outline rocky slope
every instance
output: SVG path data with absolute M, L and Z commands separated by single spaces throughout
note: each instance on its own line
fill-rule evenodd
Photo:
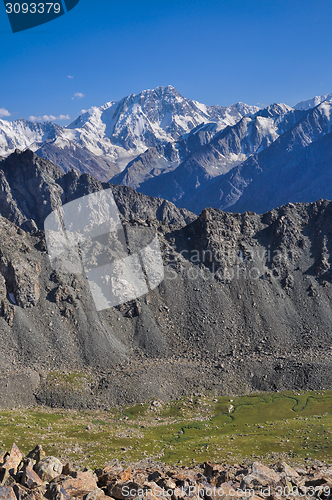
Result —
M 0 213 L 10 221 L 23 228 L 31 231 L 44 228 L 44 222 L 47 216 L 55 209 L 60 206 L 84 195 L 110 187 L 108 183 L 104 184 L 87 174 L 80 175 L 77 171 L 72 170 L 64 174 L 59 167 L 48 161 L 40 158 L 28 149 L 22 153 L 18 150 L 0 163 Z M 158 219 L 166 223 L 170 222 L 182 225 L 197 217 L 186 210 L 178 209 L 171 203 L 164 200 L 151 199 L 144 195 L 139 194 L 130 188 L 125 187 L 114 187 L 114 193 L 122 214 L 130 219 L 134 217 L 145 219 L 149 218 Z
M 0 389 L 0 401 L 3 406 L 38 402 L 49 405 L 73 407 L 110 405 L 142 401 L 155 397 L 165 400 L 197 390 L 210 390 L 219 393 L 260 390 L 331 388 L 331 306 L 332 296 L 331 273 L 331 202 L 289 205 L 262 215 L 250 213 L 232 214 L 206 208 L 198 218 L 168 202 L 137 194 L 128 187 L 113 186 L 114 196 L 126 227 L 148 226 L 157 232 L 164 260 L 165 278 L 158 288 L 139 298 L 123 305 L 97 312 L 85 276 L 52 270 L 42 229 L 45 217 L 58 206 L 86 194 L 109 187 L 86 174 L 64 173 L 57 167 L 28 151 L 14 154 L 0 164 L 0 229 L 3 236 L 0 240 L 0 328 L 2 339 L 0 350 L 0 366 L 3 383 Z M 92 381 L 76 390 L 56 384 L 51 374 L 58 371 L 87 371 Z
M 56 141 L 41 143 L 32 148 L 39 157 L 49 160 L 61 168 L 65 173 L 73 169 L 81 173 L 89 173 L 102 182 L 106 182 L 113 176 L 119 173 L 119 169 L 114 162 L 105 157 L 101 157 L 96 155 L 87 149 L 79 146 L 74 142 L 69 140 L 63 141 L 54 140 Z

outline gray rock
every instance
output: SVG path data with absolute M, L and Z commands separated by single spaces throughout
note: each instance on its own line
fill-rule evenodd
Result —
M 51 457 L 46 457 L 42 459 L 34 466 L 34 470 L 38 475 L 42 481 L 49 482 L 61 474 L 63 467 L 62 463 L 55 457 L 49 456 Z

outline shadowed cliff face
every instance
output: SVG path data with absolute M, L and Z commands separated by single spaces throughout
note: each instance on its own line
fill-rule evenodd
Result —
M 167 399 L 195 391 L 210 390 L 219 393 L 238 393 L 242 391 L 332 387 L 331 371 L 332 291 L 331 259 L 332 203 L 324 201 L 308 204 L 290 204 L 262 215 L 252 213 L 232 214 L 206 208 L 198 218 L 168 202 L 139 195 L 129 188 L 120 186 L 112 188 L 125 228 L 150 227 L 158 234 L 165 268 L 165 278 L 159 286 L 143 296 L 124 304 L 96 312 L 86 275 L 51 269 L 42 229 L 45 217 L 61 204 L 106 187 L 88 175 L 64 174 L 51 163 L 27 152 L 13 155 L 0 164 L 1 185 L 0 208 L 0 352 L 0 367 L 3 380 L 0 391 L 1 405 L 40 403 L 68 407 L 101 407 L 156 398 Z M 81 384 L 71 385 L 67 376 L 62 384 L 54 373 L 87 372 Z
M 80 174 L 74 170 L 64 173 L 50 161 L 40 158 L 27 149 L 25 152 L 15 152 L 0 164 L 0 206 L 1 214 L 9 220 L 29 231 L 44 228 L 44 222 L 47 216 L 59 206 L 94 192 L 110 188 L 109 183 L 102 183 L 88 174 Z M 114 186 L 113 190 L 115 198 L 119 205 L 119 210 L 125 217 L 150 218 L 156 218 L 163 221 L 181 225 L 193 220 L 197 217 L 188 211 L 176 208 L 173 204 L 165 200 L 157 200 L 136 193 L 131 188 Z

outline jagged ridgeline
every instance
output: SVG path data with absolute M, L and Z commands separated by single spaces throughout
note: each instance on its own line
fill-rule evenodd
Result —
M 166 86 L 127 96 L 117 102 L 111 101 L 100 107 L 93 107 L 81 115 L 69 125 L 65 127 L 49 122 L 43 123 L 21 119 L 12 121 L 0 120 L 0 156 L 7 156 L 17 148 L 24 149 L 28 147 L 42 157 L 48 159 L 67 171 L 73 168 L 83 173 L 89 173 L 101 181 L 107 181 L 126 167 L 129 162 L 150 148 L 158 147 L 158 155 L 155 164 L 150 163 L 142 178 L 149 177 L 149 171 L 153 171 L 152 176 L 176 167 L 188 152 L 209 140 L 217 131 L 229 125 L 233 125 L 244 116 L 256 112 L 259 108 L 240 103 L 227 107 L 209 106 L 184 98 L 173 86 Z
M 117 102 L 111 101 L 99 107 L 93 107 L 65 127 L 50 122 L 42 123 L 34 116 L 31 121 L 21 119 L 12 121 L 0 120 L 0 156 L 6 157 L 17 149 L 23 150 L 29 148 L 39 156 L 51 161 L 67 173 L 73 168 L 80 173 L 89 173 L 102 182 L 129 186 L 146 195 L 169 200 L 178 207 L 186 208 L 198 215 L 207 206 L 233 212 L 253 211 L 262 213 L 290 202 L 313 202 L 320 198 L 331 199 L 332 94 L 320 96 L 297 104 L 294 108 L 282 103 L 270 105 L 263 109 L 240 102 L 227 107 L 206 105 L 183 97 L 172 85 L 129 95 Z
M 264 390 L 331 388 L 331 345 L 332 317 L 331 258 L 332 202 L 320 201 L 309 204 L 289 204 L 261 215 L 253 213 L 233 214 L 207 208 L 198 217 L 164 200 L 145 196 L 126 186 L 111 186 L 124 226 L 148 226 L 157 232 L 165 265 L 165 279 L 156 289 L 131 302 L 96 312 L 86 276 L 52 270 L 46 248 L 43 227 L 45 218 L 59 206 L 80 197 L 110 187 L 89 175 L 71 171 L 64 173 L 52 163 L 28 151 L 14 153 L 0 163 L 0 330 L 1 406 L 41 403 L 56 406 L 106 408 L 117 403 L 131 403 L 156 398 L 166 400 L 195 391 L 208 390 L 219 394 Z

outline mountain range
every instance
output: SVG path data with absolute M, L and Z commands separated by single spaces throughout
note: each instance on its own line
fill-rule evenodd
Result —
M 8 121 L 0 120 L 0 157 L 6 157 L 14 151 L 29 148 L 41 157 L 50 160 L 65 172 L 74 169 L 82 173 L 88 173 L 101 181 L 128 186 L 146 195 L 166 199 L 197 214 L 209 206 L 229 211 L 253 211 L 261 213 L 289 202 L 311 202 L 321 198 L 331 198 L 330 181 L 330 147 L 332 94 L 315 97 L 291 107 L 285 104 L 273 104 L 263 109 L 241 103 L 227 107 L 209 106 L 185 98 L 170 85 L 130 95 L 116 102 L 112 101 L 100 107 L 93 107 L 65 128 L 52 123 L 32 123 L 25 120 Z
M 92 174 L 101 181 L 108 181 L 116 172 L 120 172 L 133 159 L 145 152 L 147 148 L 174 142 L 202 123 L 214 122 L 216 131 L 235 123 L 245 115 L 255 112 L 258 108 L 240 103 L 229 107 L 209 106 L 185 98 L 171 86 L 144 91 L 137 95 L 132 94 L 116 102 L 112 101 L 100 107 L 94 107 L 78 117 L 75 121 L 66 127 L 62 127 L 51 122 L 43 123 L 34 123 L 24 120 L 8 121 L 0 120 L 0 156 L 6 157 L 16 149 L 24 150 L 28 147 L 42 157 L 55 161 L 65 172 L 72 168 Z
M 20 120 L 12 122 L 1 121 L 0 200 L 0 357 L 0 407 L 41 404 L 55 407 L 108 408 L 117 404 L 142 402 L 157 398 L 163 400 L 203 391 L 219 394 L 259 391 L 331 388 L 332 227 L 332 202 L 320 198 L 330 198 L 332 149 L 331 96 L 322 96 L 292 107 L 277 103 L 260 110 L 240 104 L 228 108 L 208 107 L 182 98 L 171 86 L 148 91 L 89 111 L 66 128 L 50 123 L 37 124 Z M 150 228 L 158 235 L 166 277 L 158 287 L 135 300 L 97 312 L 85 274 L 51 268 L 44 232 L 44 221 L 51 212 L 81 196 L 111 188 L 127 235 L 134 228 Z M 60 374 L 85 373 L 83 385 L 59 384 Z M 57 165 L 42 155 L 55 159 Z

